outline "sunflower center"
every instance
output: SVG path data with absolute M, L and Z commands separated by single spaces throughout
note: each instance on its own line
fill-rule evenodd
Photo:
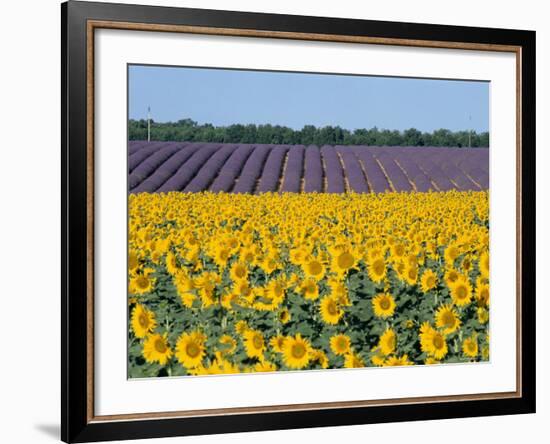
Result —
M 292 345 L 292 349 L 291 352 L 293 357 L 297 359 L 303 358 L 306 353 L 306 349 L 304 345 L 300 343 L 299 343 Z
M 128 258 L 129 268 L 132 269 L 136 268 L 138 264 L 138 259 L 136 255 L 131 253 Z
M 381 299 L 380 304 L 380 308 L 384 310 L 388 310 L 389 309 L 391 304 L 390 303 L 389 299 L 386 297 L 385 297 Z
M 338 312 L 338 310 L 335 302 L 330 300 L 327 306 L 327 310 L 330 315 L 336 315 Z
M 337 346 L 339 350 L 343 350 L 346 349 L 347 345 L 347 343 L 345 339 L 344 338 L 340 338 L 337 343 Z
M 282 296 L 283 292 L 283 289 L 281 285 L 277 283 L 274 287 L 273 289 L 274 295 L 278 297 Z
M 136 281 L 137 286 L 142 289 L 146 289 L 147 288 L 149 284 L 149 280 L 148 278 L 144 276 L 140 276 Z
M 348 252 L 343 252 L 338 258 L 338 266 L 343 269 L 348 269 L 352 267 L 354 262 L 354 258 L 352 254 Z
M 451 328 L 452 327 L 455 325 L 455 319 L 454 315 L 450 312 L 445 312 L 442 317 L 443 324 L 447 327 Z
M 383 273 L 384 269 L 384 264 L 382 261 L 378 260 L 374 262 L 373 267 L 373 271 L 374 271 L 376 275 L 380 275 Z
M 138 319 L 139 323 L 141 327 L 145 328 L 148 326 L 149 322 L 148 316 L 144 313 L 141 313 Z
M 435 284 L 435 278 L 432 276 L 428 276 L 427 280 L 426 278 L 426 283 L 428 287 L 433 287 Z
M 193 358 L 197 357 L 200 353 L 200 349 L 198 345 L 196 343 L 192 342 L 188 344 L 187 343 L 186 350 L 187 355 Z
M 235 275 L 239 278 L 243 278 L 245 276 L 246 270 L 245 271 L 244 267 L 237 267 L 235 271 Z
M 481 299 L 485 304 L 488 299 L 489 297 L 489 292 L 487 288 L 483 288 L 480 293 Z
M 466 287 L 461 285 L 462 286 L 458 286 L 456 290 L 456 295 L 458 299 L 465 299 L 467 296 L 467 291 Z
M 261 349 L 263 346 L 263 339 L 259 335 L 255 335 L 253 338 L 253 344 L 256 349 Z
M 167 347 L 163 339 L 157 339 L 155 342 L 155 350 L 160 353 L 165 353 L 167 349 Z
M 318 275 L 322 272 L 322 268 L 321 264 L 317 261 L 314 261 L 309 264 L 309 270 L 310 274 L 314 275 Z
M 451 247 L 448 252 L 449 257 L 454 260 L 458 255 L 458 252 L 456 248 L 452 247 Z
M 440 349 L 443 348 L 444 343 L 443 339 L 440 335 L 436 335 L 433 339 L 433 344 L 436 349 Z

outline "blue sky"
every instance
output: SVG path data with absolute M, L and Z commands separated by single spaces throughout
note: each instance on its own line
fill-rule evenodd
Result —
M 413 127 L 425 132 L 439 129 L 489 131 L 489 82 L 394 78 L 382 77 L 290 73 L 218 69 L 147 66 L 131 65 L 129 69 L 129 118 L 134 119 L 146 118 L 148 105 L 154 121 L 163 122 L 190 118 L 200 123 L 211 123 L 218 127 L 236 123 L 277 124 L 299 129 L 308 123 L 317 126 L 336 125 L 349 129 L 377 127 L 381 129 L 402 130 Z

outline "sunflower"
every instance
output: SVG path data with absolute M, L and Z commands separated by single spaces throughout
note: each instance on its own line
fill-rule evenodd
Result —
M 436 326 L 442 330 L 444 334 L 449 334 L 454 332 L 461 326 L 461 321 L 458 314 L 451 304 L 447 304 L 439 307 L 435 315 Z
M 283 355 L 283 359 L 286 366 L 292 369 L 301 369 L 307 366 L 310 360 L 310 355 L 311 347 L 308 340 L 304 338 L 299 334 L 294 337 L 290 336 L 286 337 L 282 346 Z
M 489 285 L 484 283 L 481 283 L 477 285 L 476 292 L 475 296 L 479 306 L 484 307 L 485 307 L 489 306 L 490 296 Z
M 450 288 L 452 284 L 458 280 L 461 275 L 458 271 L 452 268 L 448 268 L 444 276 L 445 281 L 446 285 Z
M 129 285 L 129 289 L 130 293 L 139 295 L 151 292 L 153 290 L 155 279 L 149 276 L 155 271 L 149 268 L 143 270 L 142 274 L 138 274 L 131 278 Z
M 396 243 L 392 245 L 391 250 L 391 255 L 398 259 L 403 257 L 405 253 L 405 247 L 403 244 L 399 243 Z
M 455 305 L 460 306 L 464 306 L 470 303 L 472 296 L 472 289 L 470 283 L 466 277 L 460 276 L 456 281 L 451 284 L 450 290 L 451 297 Z
M 378 348 L 383 355 L 389 355 L 395 352 L 396 347 L 397 343 L 397 340 L 395 332 L 392 328 L 387 328 L 384 332 L 379 339 Z
M 410 361 L 407 354 L 405 354 L 400 357 L 392 356 L 389 357 L 383 362 L 383 366 L 406 366 L 413 365 L 413 362 Z
M 485 345 L 482 347 L 481 354 L 482 359 L 486 361 L 489 360 L 489 346 L 487 345 Z
M 396 307 L 396 304 L 393 296 L 387 293 L 382 293 L 373 298 L 372 303 L 375 315 L 382 318 L 386 318 L 393 315 Z
M 437 277 L 435 273 L 430 269 L 428 269 L 422 274 L 421 281 L 421 287 L 423 292 L 425 293 L 434 288 L 437 284 Z
M 345 313 L 341 309 L 336 299 L 332 296 L 326 296 L 321 300 L 320 307 L 321 317 L 325 323 L 333 325 L 337 324 L 343 315 Z
M 365 367 L 365 364 L 363 360 L 360 356 L 355 353 L 349 353 L 345 355 L 344 363 L 344 367 L 347 368 L 360 368 Z
M 433 357 L 438 360 L 444 358 L 448 351 L 445 335 L 435 330 L 427 321 L 420 327 L 420 340 L 421 350 L 429 356 Z
M 328 358 L 326 354 L 323 351 L 319 350 L 311 350 L 310 353 L 310 357 L 311 363 L 316 363 L 321 366 L 321 368 L 325 369 L 328 368 L 329 364 Z
M 480 323 L 481 324 L 486 324 L 489 320 L 489 311 L 486 309 L 482 307 L 478 307 L 477 312 L 478 320 Z
M 309 253 L 305 248 L 300 247 L 298 248 L 294 248 L 289 251 L 289 259 L 292 264 L 300 266 L 301 265 L 305 262 L 305 260 Z
M 261 332 L 257 330 L 247 330 L 243 335 L 244 339 L 244 343 L 245 349 L 247 356 L 252 357 L 263 358 L 263 352 L 265 349 L 265 343 L 264 338 Z
M 332 258 L 332 265 L 331 270 L 335 272 L 341 276 L 347 273 L 348 270 L 352 269 L 355 265 L 357 259 L 351 251 L 347 249 L 340 249 L 340 251 L 335 252 Z
M 418 277 L 418 269 L 417 265 L 412 264 L 414 265 L 407 264 L 405 268 L 403 275 L 405 282 L 406 282 L 410 285 L 414 285 L 417 283 Z
M 477 339 L 474 334 L 472 336 L 467 338 L 463 341 L 462 348 L 463 353 L 467 356 L 472 358 L 476 358 L 478 355 L 479 351 Z
M 250 265 L 253 265 L 257 263 L 257 259 L 255 250 L 254 249 L 250 247 L 246 247 L 246 248 L 241 249 L 240 254 L 239 256 L 242 261 Z
M 166 269 L 167 270 L 169 274 L 174 275 L 178 273 L 179 267 L 176 255 L 172 252 L 168 250 L 165 261 Z
M 225 268 L 226 265 L 230 257 L 231 253 L 230 249 L 226 247 L 223 243 L 219 243 L 221 244 L 216 245 L 214 251 L 214 255 L 213 259 L 217 266 L 221 269 Z
M 440 361 L 435 359 L 436 358 L 431 357 L 427 357 L 424 362 L 427 365 L 431 365 L 440 364 Z
M 339 335 L 332 336 L 330 340 L 330 347 L 334 354 L 339 355 L 345 355 L 351 351 L 351 341 L 348 335 L 342 334 L 337 334 Z
M 130 272 L 134 271 L 138 268 L 139 264 L 139 256 L 137 252 L 133 250 L 130 250 L 128 254 L 128 268 Z
M 489 263 L 490 265 L 489 257 L 489 253 L 486 251 L 480 255 L 479 260 L 479 269 L 482 276 L 486 278 L 489 278 Z
M 214 358 L 208 367 L 203 366 L 205 365 L 200 364 L 195 367 L 187 368 L 188 373 L 192 375 L 206 375 L 225 374 L 229 374 L 240 373 L 240 370 L 238 366 L 223 358 L 222 353 L 216 352 Z
M 248 276 L 248 269 L 244 262 L 235 262 L 231 267 L 230 272 L 230 276 L 233 281 L 233 282 L 238 283 L 236 282 L 246 281 L 246 280 Z
M 134 333 L 137 338 L 142 338 L 146 337 L 150 333 L 152 333 L 156 326 L 155 314 L 144 306 L 138 303 L 132 311 L 131 323 Z
M 270 274 L 281 267 L 281 264 L 277 255 L 273 254 L 269 254 L 265 256 L 260 265 L 266 274 Z
M 368 274 L 370 278 L 373 282 L 381 282 L 385 278 L 386 274 L 386 265 L 383 257 L 374 257 L 368 264 Z
M 235 331 L 240 334 L 243 335 L 249 328 L 249 327 L 246 321 L 242 320 L 235 322 Z
M 371 361 L 373 365 L 378 366 L 383 366 L 385 361 L 385 359 L 384 355 L 380 352 L 379 347 L 375 347 L 374 349 L 374 353 L 371 354 Z
M 277 335 L 277 336 L 272 337 L 269 342 L 274 351 L 278 353 L 282 353 L 283 351 L 283 346 L 285 341 L 285 337 L 281 335 Z
M 350 306 L 351 304 L 348 294 L 348 289 L 345 284 L 338 279 L 334 278 L 330 278 L 328 281 L 331 296 L 336 299 L 338 303 L 344 306 Z
M 256 372 L 273 372 L 277 370 L 277 369 L 276 365 L 268 361 L 264 360 L 260 361 L 261 362 L 256 363 L 253 369 Z
M 302 266 L 304 272 L 307 276 L 317 280 L 317 281 L 321 280 L 324 276 L 325 272 L 325 268 L 322 262 L 317 258 L 313 257 L 306 261 Z
M 167 339 L 167 333 L 163 334 L 165 335 L 155 334 L 148 336 L 145 340 L 143 344 L 143 355 L 145 359 L 148 363 L 158 363 L 164 366 L 171 357 L 173 353 L 169 346 Z
M 290 311 L 287 309 L 289 308 L 282 308 L 284 309 L 280 310 L 278 316 L 281 323 L 281 324 L 285 324 L 290 321 Z
M 467 273 L 471 270 L 472 266 L 472 263 L 470 255 L 466 255 L 462 260 L 461 267 L 463 271 Z
M 176 347 L 176 357 L 181 364 L 187 368 L 194 368 L 200 365 L 205 353 L 204 343 L 206 339 L 203 334 L 197 331 L 189 333 L 182 333 L 177 342 Z
M 452 266 L 454 265 L 454 262 L 459 255 L 460 255 L 460 251 L 456 245 L 451 244 L 450 243 L 445 250 L 444 255 L 445 261 L 447 265 Z
M 224 354 L 231 354 L 235 351 L 237 346 L 237 342 L 234 338 L 229 335 L 225 334 L 220 337 L 219 342 L 221 346 L 222 350 L 219 350 Z
M 319 296 L 319 289 L 316 280 L 312 278 L 308 278 L 300 283 L 299 290 L 305 299 L 312 300 L 316 300 Z
M 283 301 L 285 297 L 285 283 L 280 278 L 270 280 L 265 289 L 264 294 L 266 298 L 270 299 L 273 305 L 276 306 L 280 305 Z

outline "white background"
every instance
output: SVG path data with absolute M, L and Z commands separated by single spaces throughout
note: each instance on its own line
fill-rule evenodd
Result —
M 516 62 L 514 54 L 453 50 L 319 42 L 304 42 L 166 33 L 147 33 L 100 29 L 96 35 L 95 105 L 96 127 L 95 139 L 96 166 L 96 281 L 95 292 L 96 322 L 95 326 L 96 390 L 95 414 L 99 415 L 272 405 L 495 392 L 515 391 L 515 329 L 509 327 L 515 324 L 515 262 L 508 259 L 515 256 L 515 207 L 508 197 L 515 194 L 515 175 L 516 111 L 515 82 Z M 330 72 L 337 68 L 338 72 L 361 74 L 388 74 L 401 76 L 490 80 L 490 125 L 492 153 L 499 152 L 490 156 L 491 189 L 491 274 L 499 277 L 491 281 L 491 362 L 480 365 L 419 366 L 414 368 L 370 369 L 312 372 L 283 372 L 238 376 L 179 378 L 158 378 L 154 380 L 127 380 L 127 325 L 119 321 L 127 314 L 127 298 L 112 296 L 127 294 L 126 243 L 127 215 L 124 210 L 127 198 L 127 152 L 119 147 L 126 146 L 126 87 L 127 63 L 165 64 L 207 66 L 215 62 L 214 66 L 299 71 Z M 325 386 L 339 389 L 326 391 Z
M 1 38 L 2 68 L 0 72 L 0 127 L 2 154 L 0 165 L 0 191 L 2 199 L 0 274 L 1 322 L 3 345 L 0 375 L 2 441 L 11 443 L 26 442 L 56 442 L 59 428 L 59 328 L 60 224 L 59 83 L 59 2 L 52 0 L 7 3 L 2 10 Z M 466 0 L 453 4 L 437 1 L 358 2 L 353 0 L 327 1 L 219 1 L 150 1 L 151 4 L 362 18 L 371 19 L 529 29 L 537 29 L 537 114 L 538 249 L 537 254 L 539 275 L 543 278 L 550 264 L 548 256 L 542 253 L 550 247 L 548 230 L 550 213 L 547 191 L 550 187 L 550 178 L 546 170 L 550 157 L 547 147 L 550 141 L 546 122 L 550 121 L 550 88 L 545 80 L 549 78 L 550 30 L 547 24 L 549 14 L 540 1 L 476 1 Z M 473 438 L 477 441 L 521 442 L 537 432 L 545 437 L 550 416 L 549 384 L 543 375 L 550 370 L 546 344 L 550 339 L 548 328 L 543 328 L 543 315 L 550 307 L 546 297 L 548 292 L 539 278 L 538 289 L 538 411 L 536 415 L 345 427 L 161 440 L 154 442 L 213 443 L 218 441 L 240 443 L 299 441 L 333 442 L 337 440 L 400 442 L 404 436 L 409 443 L 437 442 L 442 436 L 448 444 Z

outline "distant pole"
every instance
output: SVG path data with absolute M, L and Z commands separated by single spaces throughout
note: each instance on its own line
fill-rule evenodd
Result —
M 471 113 L 469 116 L 469 124 L 470 122 L 468 133 L 468 138 L 469 144 L 468 142 L 468 147 L 471 148 Z
M 148 106 L 147 121 L 147 141 L 150 142 L 150 106 Z

